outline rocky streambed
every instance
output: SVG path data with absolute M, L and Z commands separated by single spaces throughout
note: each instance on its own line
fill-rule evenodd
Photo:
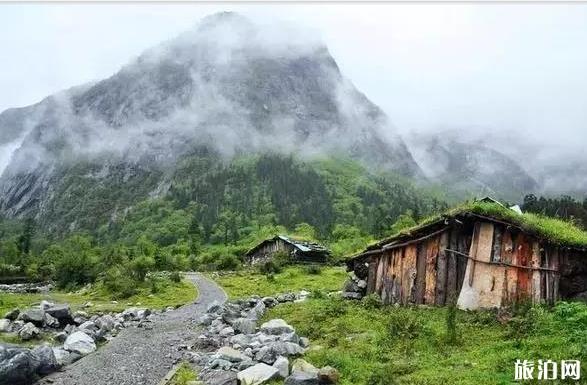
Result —
M 53 372 L 64 366 L 72 363 L 96 350 L 99 344 L 107 342 L 116 336 L 121 329 L 131 326 L 150 328 L 151 317 L 154 313 L 150 309 L 133 307 L 118 313 L 100 314 L 90 315 L 84 311 L 78 311 L 72 312 L 68 304 L 57 304 L 43 301 L 37 306 L 21 310 L 15 309 L 7 313 L 0 320 L 0 333 L 25 342 L 39 341 L 39 345 L 32 348 L 25 348 L 10 344 L 0 344 L 0 385 L 8 384 L 13 385 L 30 383 L 38 378 Z
M 296 293 L 289 293 L 274 297 L 254 297 L 222 304 L 213 303 L 199 320 L 199 324 L 204 327 L 194 346 L 186 346 L 185 359 L 195 364 L 200 368 L 199 375 L 200 381 L 209 385 L 258 385 L 277 379 L 283 379 L 286 385 L 307 385 L 332 384 L 338 381 L 339 373 L 332 367 L 316 368 L 300 358 L 310 346 L 310 341 L 306 338 L 298 335 L 294 328 L 281 319 L 274 319 L 261 323 L 260 319 L 265 313 L 267 309 L 282 303 L 305 300 L 309 292 Z

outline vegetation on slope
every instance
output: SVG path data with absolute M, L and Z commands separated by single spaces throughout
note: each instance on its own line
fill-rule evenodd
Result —
M 284 304 L 271 309 L 264 318 L 282 318 L 295 327 L 298 333 L 309 337 L 312 343 L 310 351 L 304 357 L 317 367 L 329 365 L 341 371 L 341 385 L 361 384 L 372 385 L 445 385 L 511 384 L 514 379 L 514 364 L 517 359 L 539 360 L 544 359 L 561 360 L 578 359 L 583 362 L 583 373 L 587 356 L 587 305 L 575 303 L 560 303 L 552 310 L 522 307 L 507 321 L 499 321 L 494 312 L 485 311 L 466 312 L 450 308 L 382 307 L 372 296 L 360 301 L 346 301 L 336 298 L 319 298 L 300 303 Z

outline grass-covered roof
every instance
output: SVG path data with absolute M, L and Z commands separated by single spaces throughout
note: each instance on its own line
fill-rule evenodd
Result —
M 575 248 L 587 249 L 587 232 L 581 229 L 571 222 L 559 219 L 531 213 L 521 214 L 500 204 L 480 201 L 471 201 L 450 209 L 443 213 L 425 219 L 413 227 L 405 229 L 369 247 L 368 250 L 372 250 L 394 241 L 412 236 L 420 233 L 428 227 L 448 219 L 459 217 L 469 214 L 485 217 L 510 224 L 549 243 Z

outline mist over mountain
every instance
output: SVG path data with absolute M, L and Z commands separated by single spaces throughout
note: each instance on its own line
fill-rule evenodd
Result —
M 8 216 L 41 215 L 55 205 L 55 200 L 75 199 L 63 191 L 63 185 L 73 169 L 91 165 L 85 176 L 93 179 L 96 185 L 115 183 L 132 185 L 149 175 L 151 183 L 142 183 L 140 195 L 162 193 L 169 184 L 166 180 L 181 157 L 206 145 L 227 161 L 236 155 L 265 152 L 292 153 L 304 157 L 331 155 L 349 156 L 375 168 L 391 171 L 410 177 L 421 175 L 420 169 L 384 113 L 345 79 L 325 46 L 301 33 L 292 35 L 290 30 L 282 31 L 254 24 L 236 13 L 220 13 L 205 18 L 193 29 L 146 52 L 108 79 L 63 91 L 29 107 L 7 110 L 0 115 L 0 145 L 15 149 L 4 169 L 0 182 L 0 209 Z

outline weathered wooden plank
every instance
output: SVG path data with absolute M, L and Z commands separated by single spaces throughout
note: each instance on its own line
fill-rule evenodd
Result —
M 493 244 L 491 257 L 491 261 L 494 262 L 500 262 L 501 260 L 502 237 L 503 233 L 503 227 L 500 225 L 494 225 L 493 240 Z
M 504 304 L 512 305 L 516 300 L 517 282 L 517 268 L 511 267 L 506 267 L 506 271 L 504 279 L 505 293 Z M 516 264 L 517 262 L 515 258 L 515 246 L 511 231 L 506 229 L 502 237 L 502 246 L 501 255 L 503 263 Z
M 493 265 L 489 263 L 476 263 L 470 258 L 465 275 L 465 280 L 459 296 L 458 306 L 463 309 L 471 309 L 500 307 L 502 299 L 504 274 L 505 268 L 499 265 Z M 494 224 L 487 222 L 481 222 L 477 227 L 471 248 L 471 257 L 480 261 L 490 262 L 493 249 L 493 240 Z
M 425 245 L 426 251 L 425 285 L 424 298 L 424 303 L 432 305 L 435 304 L 436 286 L 436 266 L 438 254 L 440 236 L 437 236 L 426 241 Z
M 559 283 L 561 275 L 560 274 L 551 273 L 552 277 L 552 293 L 551 300 L 554 304 L 559 298 Z M 550 260 L 550 268 L 559 272 L 560 272 L 560 249 L 555 249 Z
M 447 301 L 452 301 L 452 304 L 456 302 L 458 294 L 457 289 L 457 255 L 454 253 L 448 253 L 447 258 L 447 270 L 446 297 Z M 454 229 L 450 231 L 449 238 L 449 249 L 458 251 L 458 240 L 459 234 L 458 230 Z
M 541 303 L 541 272 L 538 270 L 531 271 L 532 283 L 532 302 L 536 304 Z M 541 258 L 540 247 L 539 242 L 533 240 L 532 245 L 531 267 L 540 267 Z
M 405 256 L 403 260 L 403 275 L 402 280 L 403 304 L 416 303 L 416 281 L 417 271 L 416 267 L 417 255 L 417 244 L 406 246 L 405 251 Z
M 460 232 L 457 242 L 457 250 L 462 253 L 470 255 L 470 251 L 472 243 L 472 240 L 474 229 L 470 233 L 464 232 Z M 467 267 L 468 261 L 466 258 L 460 257 L 457 256 L 457 288 L 456 292 L 457 298 L 460 293 L 462 286 L 464 282 L 465 272 Z
M 424 304 L 424 296 L 426 284 L 426 251 L 427 249 L 425 243 L 418 243 L 417 246 L 416 286 L 415 293 L 415 304 Z
M 516 239 L 517 247 L 515 251 L 517 264 L 524 266 L 531 266 L 532 260 L 532 246 L 530 241 L 524 233 L 519 233 Z M 516 295 L 517 301 L 525 301 L 531 299 L 531 288 L 532 270 L 517 268 L 517 290 Z
M 447 285 L 447 254 L 446 250 L 449 246 L 449 232 L 445 230 L 441 235 L 439 239 L 439 246 L 437 264 L 436 280 L 436 284 L 435 305 L 443 305 L 446 303 Z

